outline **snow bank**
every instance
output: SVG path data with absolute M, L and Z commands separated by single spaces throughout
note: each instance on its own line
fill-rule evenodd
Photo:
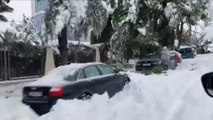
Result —
M 34 120 L 38 118 L 38 117 L 29 107 L 25 105 L 21 102 L 22 94 L 22 90 L 23 86 L 27 85 L 29 83 L 25 83 L 23 84 L 16 84 L 9 86 L 4 86 L 6 87 L 1 86 L 0 89 L 0 116 L 1 114 L 0 120 Z
M 38 118 L 38 117 L 29 107 L 25 105 L 20 102 L 21 100 L 22 99 L 18 97 L 6 98 L 8 99 L 1 97 L 0 98 L 0 112 L 1 116 L 0 119 L 3 120 L 34 120 Z

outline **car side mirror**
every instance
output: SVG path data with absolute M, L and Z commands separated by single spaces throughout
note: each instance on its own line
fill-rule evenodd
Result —
M 201 77 L 202 84 L 205 91 L 210 97 L 213 97 L 213 72 L 205 74 Z
M 115 69 L 114 72 L 115 74 L 116 72 L 116 74 L 120 72 L 120 70 L 119 69 Z

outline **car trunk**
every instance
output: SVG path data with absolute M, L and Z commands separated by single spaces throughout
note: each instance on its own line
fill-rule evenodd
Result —
M 136 68 L 137 71 L 147 70 L 151 70 L 152 69 L 156 66 L 160 65 L 160 60 L 149 60 L 147 61 L 141 61 L 137 63 Z
M 23 102 L 27 102 L 34 103 L 32 102 L 39 103 L 45 103 L 49 102 L 49 92 L 51 88 L 52 87 L 44 86 L 32 86 L 28 87 L 24 87 L 23 91 L 23 95 L 24 97 Z

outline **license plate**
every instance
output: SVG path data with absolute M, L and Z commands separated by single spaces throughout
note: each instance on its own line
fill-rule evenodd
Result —
M 38 91 L 31 91 L 33 92 L 29 92 L 28 95 L 30 96 L 37 97 L 41 97 L 43 95 L 42 92 Z
M 147 64 L 143 64 L 143 66 L 151 66 L 151 64 L 149 63 L 145 63 Z

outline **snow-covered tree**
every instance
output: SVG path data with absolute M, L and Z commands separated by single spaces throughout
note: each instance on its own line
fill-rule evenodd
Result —
M 0 0 L 0 13 L 9 12 L 13 12 L 13 8 L 11 8 L 11 7 L 7 5 L 10 1 L 11 0 Z M 7 19 L 4 15 L 0 14 L 0 21 L 7 22 Z
M 50 40 L 54 40 L 54 36 L 57 36 L 59 45 L 59 49 L 61 57 L 61 63 L 62 65 L 67 64 L 68 57 L 67 38 L 67 27 L 71 27 L 73 31 L 78 29 L 83 25 L 85 21 L 83 20 L 86 18 L 86 14 L 87 6 L 88 5 L 87 0 L 50 0 L 49 3 L 50 1 L 49 7 L 46 12 L 45 22 L 46 30 L 46 42 L 48 42 Z
M 189 33 L 191 37 L 191 30 L 192 26 L 197 24 L 198 21 L 207 19 L 208 14 L 207 10 L 207 6 L 209 2 L 209 0 L 180 0 L 178 1 L 173 1 L 169 2 L 166 4 L 166 8 L 164 9 L 165 13 L 165 14 L 169 20 L 169 25 L 175 29 L 176 31 L 177 39 L 180 40 L 180 45 L 183 41 L 181 40 L 183 39 L 182 37 L 184 30 L 184 25 L 187 25 L 189 29 L 190 32 Z
M 23 20 L 19 22 L 15 22 L 17 21 L 12 20 L 8 29 L 7 28 L 4 34 L 4 38 L 5 42 L 20 42 L 29 43 L 33 45 L 40 44 L 40 42 L 36 37 L 37 30 L 36 29 L 33 23 L 30 18 L 23 15 Z
M 61 56 L 64 60 L 63 64 L 66 64 L 67 44 L 67 37 L 66 39 L 67 27 L 78 36 L 79 40 L 88 40 L 95 39 L 96 42 L 104 40 L 104 42 L 110 41 L 111 51 L 114 57 L 118 61 L 122 62 L 126 61 L 130 57 L 134 56 L 139 47 L 140 49 L 140 44 L 136 45 L 135 43 L 139 42 L 145 44 L 165 46 L 172 48 L 174 45 L 174 43 L 176 33 L 179 40 L 179 32 L 183 32 L 183 25 L 187 25 L 189 26 L 196 25 L 199 20 L 206 18 L 207 14 L 206 7 L 208 0 L 50 0 L 50 5 L 48 10 L 47 10 L 45 23 L 46 25 L 47 40 L 53 40 L 56 35 L 59 41 L 59 48 Z M 103 40 L 103 37 L 107 39 Z

